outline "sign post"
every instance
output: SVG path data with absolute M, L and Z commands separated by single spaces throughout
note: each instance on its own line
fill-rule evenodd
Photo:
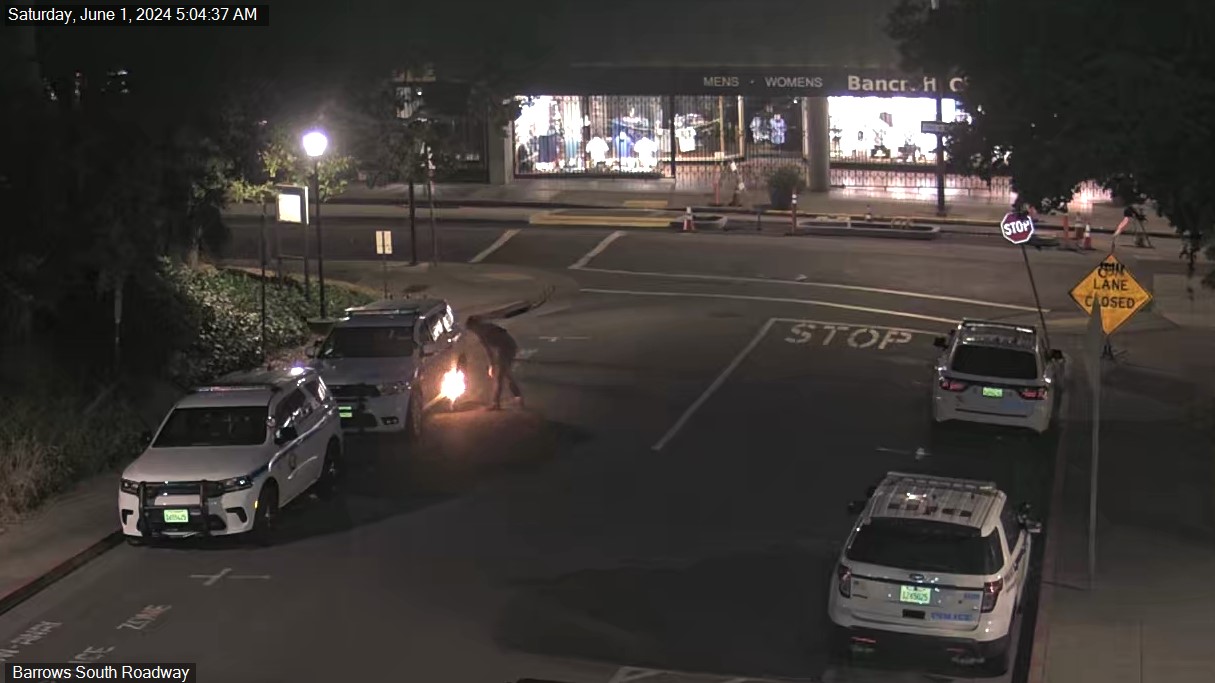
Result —
M 382 257 L 384 298 L 389 298 L 388 281 L 387 256 L 393 254 L 392 239 L 392 234 L 390 230 L 376 230 L 376 253 Z
M 277 209 L 277 223 L 289 223 L 307 226 L 310 222 L 308 198 L 308 188 L 304 186 L 278 186 Z M 308 232 L 305 228 L 302 232 L 303 236 L 303 254 L 304 292 L 306 301 L 310 301 L 310 291 L 309 247 Z M 278 267 L 280 279 L 282 276 L 282 260 L 281 239 L 276 228 L 276 241 L 279 263 Z
M 1141 286 L 1126 267 L 1111 253 L 1070 291 L 1071 297 L 1080 308 L 1090 313 L 1086 347 L 1093 405 L 1092 410 L 1088 558 L 1090 586 L 1094 578 L 1096 569 L 1096 539 L 1099 457 L 1099 435 L 1101 396 L 1101 366 L 1103 358 L 1110 356 L 1108 337 L 1151 301 L 1151 294 Z
M 1051 348 L 1050 338 L 1040 301 L 1039 295 L 1025 246 L 1033 236 L 1035 231 L 1032 217 L 1026 213 L 1014 212 L 1009 212 L 1003 218 L 1000 225 L 1001 233 L 1005 239 L 1011 243 L 1020 247 L 1039 317 L 1044 337 L 1048 347 Z

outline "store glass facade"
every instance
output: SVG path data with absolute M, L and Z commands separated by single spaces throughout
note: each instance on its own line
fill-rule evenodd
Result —
M 841 96 L 828 98 L 828 111 L 830 119 L 830 157 L 833 162 L 891 162 L 915 164 L 935 164 L 936 135 L 920 133 L 921 121 L 936 120 L 936 99 L 929 97 L 869 97 Z M 942 104 L 942 120 L 947 121 L 967 121 L 966 117 L 951 99 L 943 99 Z
M 534 96 L 521 98 L 521 113 L 513 126 L 516 176 L 567 174 L 671 176 L 671 162 L 686 163 L 690 173 L 700 166 L 734 160 L 805 160 L 810 151 L 804 130 L 803 98 L 748 96 Z M 929 97 L 829 96 L 830 159 L 834 165 L 886 163 L 934 165 L 936 136 L 919 132 L 922 121 L 935 120 L 936 99 Z M 966 121 L 966 115 L 947 97 L 942 105 L 944 121 Z
M 671 135 L 665 125 L 664 97 L 656 96 L 537 96 L 521 98 L 521 112 L 514 125 L 515 168 L 517 175 L 550 174 L 605 174 L 618 173 L 647 174 L 662 173 L 661 162 L 670 156 Z

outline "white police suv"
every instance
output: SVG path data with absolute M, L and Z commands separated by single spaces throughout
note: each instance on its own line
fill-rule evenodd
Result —
M 953 421 L 963 421 L 1027 428 L 1041 434 L 1050 429 L 1056 406 L 1057 397 L 1062 387 L 1062 352 L 1047 347 L 1033 327 L 988 321 L 964 320 L 946 337 L 937 337 L 934 344 L 942 350 L 936 364 L 932 396 L 933 420 L 938 424 Z
M 327 382 L 337 399 L 342 427 L 348 431 L 369 432 L 402 432 L 409 438 L 421 436 L 426 408 L 439 396 L 443 374 L 455 366 L 459 333 L 451 305 L 440 299 L 382 300 L 346 310 L 317 348 L 309 353 L 313 359 L 311 364 Z
M 1006 670 L 1010 638 L 1028 578 L 1033 535 L 1041 526 L 1030 518 L 1027 504 L 1015 511 L 994 483 L 942 477 L 891 472 L 871 491 L 868 500 L 851 504 L 850 511 L 861 511 L 841 553 L 829 590 L 828 615 L 837 628 L 838 644 L 851 653 L 888 649 L 895 652 L 944 655 L 956 663 L 981 664 L 999 674 Z
M 146 449 L 122 474 L 118 502 L 120 524 L 129 542 L 137 544 L 146 539 L 228 535 L 252 532 L 260 543 L 269 543 L 278 511 L 317 483 L 326 492 L 338 477 L 343 445 L 336 402 L 318 373 L 305 367 L 280 370 L 245 372 L 227 376 L 213 386 L 199 387 L 177 402 L 155 434 L 144 435 Z

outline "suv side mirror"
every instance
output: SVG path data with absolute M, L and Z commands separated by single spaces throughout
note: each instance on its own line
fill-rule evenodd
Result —
M 856 500 L 848 502 L 847 506 L 847 510 L 849 514 L 860 514 L 864 509 L 867 501 L 861 500 Z
M 311 358 L 315 358 L 318 356 L 320 348 L 322 344 L 323 340 L 315 340 L 312 344 L 311 343 L 305 351 L 306 357 Z
M 152 443 L 153 439 L 153 433 L 150 431 L 143 431 L 140 436 L 140 442 L 142 446 L 146 448 Z
M 933 341 L 934 346 L 940 348 L 944 349 L 948 347 L 948 340 L 943 336 L 936 336 Z
M 1062 351 L 1058 349 L 1051 349 L 1049 353 L 1050 360 L 1063 360 L 1064 356 Z
M 298 432 L 295 426 L 287 425 L 289 426 L 280 427 L 276 433 L 275 441 L 276 445 L 282 445 L 290 442 L 296 440 L 299 436 Z

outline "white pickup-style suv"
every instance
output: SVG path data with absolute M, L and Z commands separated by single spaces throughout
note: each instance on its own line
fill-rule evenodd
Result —
M 229 375 L 212 386 L 200 387 L 178 401 L 155 434 L 144 434 L 146 450 L 123 471 L 118 498 L 119 517 L 123 532 L 133 545 L 148 539 L 227 535 L 251 532 L 259 543 L 270 543 L 277 512 L 317 483 L 326 493 L 338 477 L 343 445 L 336 402 L 318 373 L 304 367 L 280 370 L 246 372 Z
M 1019 611 L 1029 572 L 1032 538 L 1041 525 L 1029 519 L 1028 504 L 1012 510 L 1005 494 L 990 482 L 891 472 L 871 491 L 868 500 L 852 503 L 849 511 L 861 511 L 839 559 L 829 590 L 828 615 L 837 628 L 837 645 L 849 652 L 883 650 L 945 655 L 956 663 L 984 665 L 998 675 L 1006 670 L 1014 618 Z
M 938 424 L 954 421 L 962 421 L 1026 428 L 1042 434 L 1051 427 L 1059 393 L 1062 388 L 1062 353 L 1045 345 L 1035 328 L 991 321 L 964 320 L 946 337 L 937 337 L 934 344 L 942 350 L 936 364 L 932 396 L 933 421 Z
M 405 299 L 380 301 L 346 310 L 316 349 L 310 352 L 312 367 L 322 375 L 337 399 L 343 429 L 356 432 L 391 432 L 414 438 L 421 436 L 425 411 L 440 395 L 442 375 L 457 364 L 457 341 L 461 335 L 451 305 L 440 299 Z

